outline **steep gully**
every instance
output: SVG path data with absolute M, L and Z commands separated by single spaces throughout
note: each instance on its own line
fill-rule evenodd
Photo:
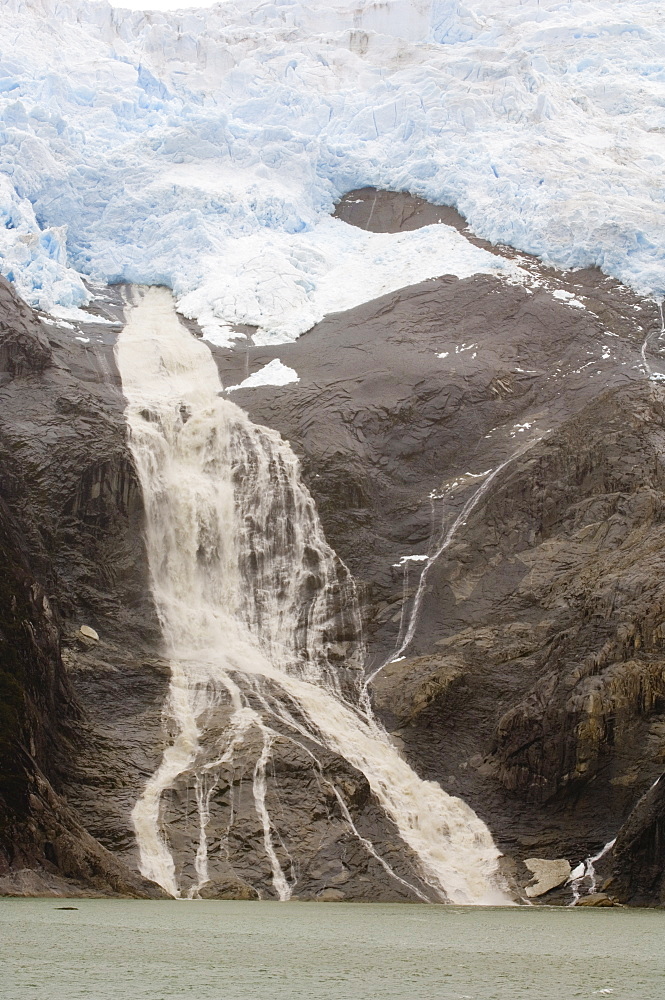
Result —
M 311 690 L 312 669 L 325 706 L 339 703 L 344 721 L 367 729 L 371 748 L 399 745 L 412 770 L 470 804 L 495 835 L 507 876 L 524 885 L 523 857 L 567 857 L 575 868 L 618 834 L 615 846 L 596 864 L 598 882 L 628 901 L 653 903 L 662 897 L 662 836 L 663 690 L 662 388 L 658 383 L 661 321 L 657 309 L 592 271 L 563 276 L 527 260 L 538 282 L 529 290 L 488 279 L 436 279 L 325 321 L 293 345 L 212 350 L 224 385 L 233 385 L 277 355 L 298 371 L 299 384 L 238 391 L 233 397 L 249 415 L 222 422 L 253 491 L 238 498 L 252 518 L 238 535 L 256 573 L 264 574 L 276 551 L 257 553 L 257 530 L 265 516 L 256 489 L 267 463 L 247 463 L 248 447 L 288 466 L 279 504 L 299 504 L 318 560 L 303 546 L 304 564 L 280 597 L 277 625 L 265 604 L 243 604 L 237 576 L 223 580 L 257 671 L 223 669 L 207 657 L 169 701 L 174 656 L 160 645 L 166 609 L 178 604 L 177 588 L 153 603 L 143 543 L 143 501 L 125 439 L 124 401 L 112 354 L 126 305 L 114 289 L 98 289 L 91 323 L 45 325 L 3 285 L 0 434 L 8 575 L 2 635 L 12 634 L 23 665 L 1 659 L 17 683 L 17 701 L 2 698 L 20 733 L 1 746 L 5 826 L 0 831 L 0 888 L 5 892 L 158 894 L 157 885 L 140 878 L 131 813 L 138 801 L 148 825 L 144 850 L 182 895 L 275 896 L 291 891 L 299 898 L 395 899 L 438 898 L 440 887 L 367 784 L 357 759 L 350 762 L 298 700 Z M 294 445 L 328 539 L 357 580 L 367 657 L 374 710 L 393 733 L 369 721 L 359 685 L 359 633 L 349 576 L 337 560 L 317 606 L 308 583 L 332 557 L 284 445 L 252 423 L 275 428 Z M 448 210 L 377 192 L 352 196 L 339 212 L 370 210 L 372 225 L 399 228 Z M 196 438 L 202 424 L 179 406 L 172 423 L 135 418 L 156 444 L 163 430 Z M 301 584 L 311 616 L 298 621 L 291 647 L 274 651 Z M 246 716 L 231 721 L 237 709 L 222 674 L 236 684 Z M 160 531 L 170 534 L 168 507 L 158 504 Z M 186 576 L 198 588 L 199 561 L 190 557 Z M 551 294 L 559 289 L 587 305 L 577 309 Z M 96 627 L 99 643 L 80 635 L 81 622 Z M 188 643 L 204 645 L 206 621 Z M 570 902 L 570 889 L 545 898 Z M 295 654 L 320 648 L 313 660 Z M 200 554 L 212 551 L 207 533 Z

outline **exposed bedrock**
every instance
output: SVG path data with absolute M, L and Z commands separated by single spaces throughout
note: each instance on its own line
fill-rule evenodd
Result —
M 274 852 L 297 900 L 320 900 L 329 889 L 348 901 L 415 901 L 432 898 L 432 891 L 420 877 L 417 859 L 375 800 L 363 775 L 339 756 L 315 744 L 287 733 L 272 743 L 265 803 L 271 821 Z M 202 898 L 275 898 L 271 862 L 265 850 L 264 829 L 256 807 L 254 779 L 256 763 L 264 744 L 258 729 L 244 740 L 231 765 L 217 767 L 204 791 L 207 797 L 208 882 L 199 890 Z M 193 864 L 198 844 L 198 820 L 193 775 L 185 772 L 165 796 L 168 843 L 176 864 L 176 875 L 184 895 L 198 880 Z M 335 790 L 342 795 L 356 829 L 352 830 Z M 216 733 L 212 727 L 206 739 L 214 747 Z M 395 873 L 391 876 L 368 844 Z
M 534 280 L 526 287 L 483 275 L 462 280 L 444 276 L 328 318 L 293 344 L 261 349 L 239 339 L 234 349 L 213 349 L 225 385 L 235 385 L 276 357 L 297 371 L 298 383 L 237 390 L 230 396 L 256 421 L 279 429 L 299 455 L 329 540 L 363 586 L 370 672 L 386 663 L 371 685 L 376 707 L 415 770 L 465 799 L 489 825 L 521 887 L 531 879 L 524 860 L 580 862 L 620 833 L 601 870 L 598 888 L 631 903 L 663 901 L 662 790 L 654 781 L 665 768 L 663 449 L 665 445 L 665 389 L 658 383 L 661 319 L 656 307 L 594 271 L 562 274 L 519 256 Z M 147 574 L 141 496 L 127 446 L 123 399 L 112 354 L 121 295 L 108 289 L 93 307 L 107 323 L 43 323 L 0 282 L 0 523 L 4 567 L 0 656 L 3 723 L 0 786 L 4 817 L 0 892 L 93 892 L 144 895 L 159 891 L 139 877 L 130 811 L 166 744 L 161 712 L 169 680 Z M 313 778 L 308 749 L 285 737 L 275 743 L 267 792 L 281 867 L 298 876 L 296 895 L 312 898 L 413 899 L 352 833 L 331 787 L 343 785 L 358 829 L 407 882 L 416 880 L 413 858 L 382 815 L 361 774 L 329 754 Z M 203 893 L 214 897 L 271 895 L 271 873 L 252 796 L 252 747 L 245 767 L 221 777 L 211 800 L 212 879 Z M 463 230 L 465 221 L 413 199 L 354 192 L 338 215 L 387 232 L 440 219 Z M 185 774 L 166 803 L 174 855 L 186 879 L 198 838 L 194 791 Z M 399 659 L 421 574 L 427 566 L 417 618 Z M 571 901 L 566 887 L 554 890 L 554 900 Z M 82 624 L 96 630 L 99 640 L 80 634 Z
M 130 841 L 122 798 L 132 799 L 153 761 L 164 688 L 163 673 L 150 669 L 141 656 L 142 642 L 153 646 L 156 632 L 140 542 L 141 504 L 126 448 L 122 398 L 114 382 L 109 349 L 86 350 L 72 338 L 74 330 L 45 325 L 0 278 L 0 540 L 2 564 L 0 606 L 0 667 L 2 735 L 0 741 L 0 892 L 22 895 L 94 893 L 160 897 L 162 890 L 138 876 L 130 856 L 126 865 L 116 841 Z M 99 645 L 79 633 L 81 624 L 93 625 L 105 641 Z M 91 720 L 100 707 L 104 713 L 104 731 Z M 106 686 L 108 695 L 100 706 L 99 696 Z
M 487 276 L 434 279 L 326 320 L 291 345 L 215 351 L 225 384 L 234 385 L 276 357 L 297 371 L 298 384 L 235 390 L 232 397 L 256 420 L 277 427 L 298 450 L 329 539 L 366 589 L 370 662 L 376 669 L 400 647 L 424 562 L 399 560 L 436 551 L 468 499 L 506 461 L 427 573 L 416 627 L 403 659 L 386 665 L 373 682 L 374 702 L 417 770 L 471 803 L 515 863 L 515 874 L 523 886 L 530 876 L 520 862 L 527 857 L 568 858 L 574 866 L 613 838 L 642 794 L 662 771 L 665 758 L 665 688 L 661 626 L 665 613 L 662 579 L 664 389 L 648 375 L 659 372 L 659 309 L 594 271 L 564 275 L 527 261 L 537 282 L 527 288 Z M 383 232 L 402 225 L 383 211 Z
M 663 861 L 665 854 L 665 781 L 661 777 L 644 795 L 638 802 L 619 831 L 607 871 L 609 875 L 609 890 L 616 896 L 633 905 L 649 905 L 655 902 L 665 903 L 665 868 Z

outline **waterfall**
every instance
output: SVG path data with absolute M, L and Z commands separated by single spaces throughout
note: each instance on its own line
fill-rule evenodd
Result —
M 295 879 L 281 868 L 267 796 L 273 741 L 285 732 L 341 757 L 364 775 L 376 800 L 419 862 L 425 892 L 405 882 L 357 831 L 340 788 L 333 789 L 351 831 L 388 872 L 420 898 L 467 904 L 509 903 L 498 874 L 498 851 L 486 826 L 464 802 L 445 793 L 436 783 L 421 780 L 405 762 L 373 714 L 361 688 L 363 652 L 358 602 L 353 579 L 324 538 L 313 500 L 299 478 L 298 460 L 277 432 L 253 424 L 243 410 L 225 398 L 211 351 L 180 324 L 168 289 L 134 289 L 116 351 L 125 396 L 130 445 L 144 495 L 147 549 L 152 587 L 171 671 L 166 718 L 170 735 L 161 762 L 132 811 L 142 872 L 177 897 L 184 893 L 169 839 L 168 792 L 185 777 L 194 791 L 199 846 L 191 863 L 197 875 L 188 895 L 194 895 L 208 880 L 209 847 L 207 829 L 216 773 L 222 765 L 231 767 L 241 749 L 257 747 L 253 772 L 254 803 L 276 897 L 289 899 Z M 222 707 L 226 725 L 211 724 Z
M 382 670 L 391 663 L 403 658 L 415 635 L 430 570 L 456 537 L 461 526 L 465 525 L 468 518 L 483 498 L 496 478 L 526 447 L 522 447 L 514 452 L 509 458 L 492 470 L 488 470 L 483 481 L 467 500 L 449 528 L 443 534 L 436 544 L 432 553 L 422 558 L 424 563 L 408 618 L 406 616 L 406 601 L 404 601 L 400 629 L 400 634 L 404 631 L 403 639 L 398 636 L 397 648 L 389 657 L 369 674 L 364 683 L 365 690 Z
M 578 865 L 573 871 L 566 884 L 570 884 L 573 894 L 573 898 L 570 906 L 576 905 L 583 891 L 585 895 L 590 895 L 596 892 L 597 886 L 597 876 L 595 868 L 595 864 L 608 854 L 616 842 L 616 836 L 603 846 L 601 850 Z M 588 884 L 584 887 L 583 883 L 588 880 Z

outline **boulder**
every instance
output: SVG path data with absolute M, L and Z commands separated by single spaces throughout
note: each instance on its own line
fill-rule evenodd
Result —
M 575 906 L 600 907 L 612 907 L 618 905 L 613 899 L 606 894 L 601 892 L 592 893 L 587 896 L 583 897 L 576 901 Z
M 322 890 L 317 896 L 318 901 L 327 902 L 339 902 L 345 900 L 345 894 L 339 889 L 329 887 Z
M 260 898 L 257 890 L 237 876 L 231 875 L 230 876 L 213 879 L 204 885 L 199 891 L 199 896 L 204 899 L 245 900 L 256 900 Z
M 556 859 L 552 860 L 532 858 L 525 861 L 526 867 L 533 873 L 534 877 L 525 887 L 526 895 L 530 898 L 538 897 L 563 884 L 567 881 L 571 873 L 570 863 L 565 859 Z

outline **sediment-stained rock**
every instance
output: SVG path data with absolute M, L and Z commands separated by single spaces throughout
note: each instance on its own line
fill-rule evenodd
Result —
M 575 904 L 576 906 L 597 907 L 612 907 L 618 905 L 611 897 L 604 893 L 593 893 L 581 898 Z

